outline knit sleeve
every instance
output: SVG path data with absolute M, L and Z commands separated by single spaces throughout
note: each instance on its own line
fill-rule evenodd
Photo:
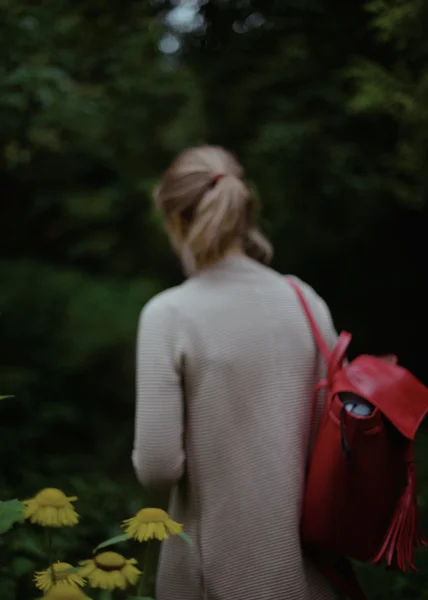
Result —
M 141 313 L 138 328 L 136 362 L 136 402 L 135 435 L 132 459 L 137 476 L 142 485 L 151 488 L 159 488 L 172 487 L 183 476 L 185 459 L 183 447 L 183 403 L 181 379 L 181 365 L 182 357 L 178 332 L 179 320 L 174 313 L 173 307 L 164 302 L 158 297 L 148 303 Z

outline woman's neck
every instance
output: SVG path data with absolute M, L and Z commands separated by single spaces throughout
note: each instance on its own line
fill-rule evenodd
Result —
M 199 274 L 203 271 L 211 268 L 217 264 L 229 258 L 236 258 L 248 256 L 247 255 L 241 242 L 237 242 L 231 245 L 226 252 L 221 255 L 218 259 L 212 261 L 202 267 L 196 268 L 189 268 L 190 261 L 182 260 L 185 272 L 187 277 L 191 277 Z
M 243 245 L 241 242 L 236 242 L 235 244 L 231 245 L 227 251 L 225 252 L 224 257 L 233 256 L 237 255 L 238 256 L 242 256 L 246 255 Z

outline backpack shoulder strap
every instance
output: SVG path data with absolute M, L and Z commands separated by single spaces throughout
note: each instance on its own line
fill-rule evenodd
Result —
M 287 277 L 286 279 L 290 285 L 294 290 L 305 313 L 307 318 L 315 340 L 317 345 L 323 356 L 328 363 L 330 359 L 331 353 L 325 340 L 319 328 L 311 311 L 308 303 L 300 287 L 291 277 Z

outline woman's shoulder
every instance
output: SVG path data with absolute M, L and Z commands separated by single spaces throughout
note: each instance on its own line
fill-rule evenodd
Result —
M 301 290 L 305 296 L 309 299 L 322 299 L 321 297 L 312 285 L 301 279 L 295 275 L 290 274 L 285 276 L 285 279 L 294 282 Z
M 168 313 L 177 309 L 177 308 L 180 303 L 180 298 L 182 294 L 182 285 L 178 285 L 164 290 L 154 295 L 143 307 L 140 313 L 147 318 L 163 317 Z
M 298 277 L 294 275 L 287 275 L 286 278 L 294 282 L 301 290 L 309 302 L 325 302 L 322 298 L 315 290 L 312 286 Z
M 187 280 L 181 284 L 164 290 L 155 295 L 142 307 L 139 320 L 141 324 L 151 325 L 159 329 L 166 328 L 181 329 L 180 323 L 187 322 L 192 312 L 198 304 L 198 294 L 195 294 Z
M 295 276 L 289 276 L 300 288 L 305 298 L 314 317 L 321 329 L 329 344 L 331 345 L 335 343 L 337 336 L 337 334 L 329 307 L 321 295 L 318 294 L 312 286 Z

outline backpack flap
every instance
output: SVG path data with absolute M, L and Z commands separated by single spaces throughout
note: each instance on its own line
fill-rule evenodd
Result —
M 428 412 L 428 389 L 414 376 L 406 369 L 396 364 L 374 356 L 361 355 L 337 373 L 338 377 L 333 377 L 332 392 L 351 391 L 365 399 L 382 413 L 404 437 L 413 441 L 420 424 Z M 337 389 L 346 385 L 347 389 Z

